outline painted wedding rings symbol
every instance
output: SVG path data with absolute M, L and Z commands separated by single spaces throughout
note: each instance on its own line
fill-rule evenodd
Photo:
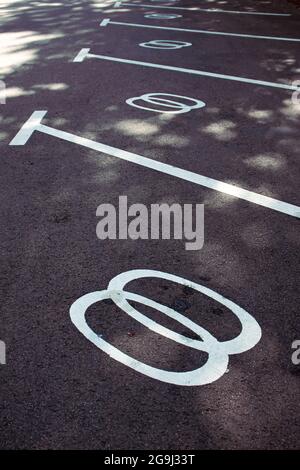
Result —
M 175 95 L 167 93 L 148 93 L 140 96 L 127 99 L 126 103 L 131 106 L 149 111 L 172 114 L 177 114 L 186 113 L 193 109 L 201 108 L 207 106 L 203 101 L 188 97 L 179 95 Z M 141 102 L 147 103 L 153 106 L 144 106 Z
M 159 271 L 147 270 L 131 270 L 118 275 L 110 281 L 107 289 L 86 294 L 75 301 L 70 308 L 71 320 L 81 333 L 97 347 L 119 362 L 143 374 L 159 381 L 184 386 L 194 386 L 208 384 L 220 378 L 227 370 L 229 355 L 242 353 L 254 347 L 259 341 L 261 337 L 261 328 L 255 319 L 246 311 L 233 302 L 214 291 L 206 287 L 177 276 Z M 200 367 L 191 371 L 183 372 L 176 372 L 159 369 L 148 365 L 127 355 L 106 341 L 92 330 L 87 323 L 85 316 L 87 310 L 92 304 L 110 298 L 117 306 L 131 317 L 152 331 L 180 344 L 207 353 L 208 357 L 206 363 Z M 171 308 L 143 296 L 123 290 L 128 282 L 144 278 L 159 278 L 186 286 L 220 303 L 229 309 L 237 317 L 241 324 L 241 333 L 231 340 L 220 341 L 205 329 L 185 316 Z M 166 328 L 135 309 L 128 301 L 133 301 L 157 310 L 181 324 L 199 336 L 199 340 L 190 338 Z
M 166 50 L 175 50 L 180 49 L 186 47 L 192 46 L 192 43 L 184 41 L 161 39 L 156 39 L 158 40 L 153 40 L 146 42 L 140 43 L 139 46 L 147 48 Z
M 162 19 L 160 20 L 169 19 L 173 19 L 182 17 L 182 15 L 174 14 L 169 14 L 151 13 L 153 14 L 149 14 L 143 15 L 146 17 L 144 18 L 155 19 Z

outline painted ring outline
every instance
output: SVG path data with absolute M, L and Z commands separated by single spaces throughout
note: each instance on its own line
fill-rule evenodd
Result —
M 227 349 L 226 354 L 236 354 L 244 352 L 255 346 L 261 338 L 261 329 L 254 317 L 235 303 L 212 290 L 202 285 L 185 279 L 175 275 L 153 270 L 130 270 L 116 276 L 109 282 L 108 289 L 113 290 L 122 291 L 125 285 L 129 282 L 140 278 L 153 277 L 160 278 L 183 285 L 187 286 L 209 297 L 225 306 L 234 313 L 239 320 L 242 326 L 242 331 L 238 336 L 230 340 L 220 342 L 217 340 L 221 348 Z M 243 323 L 247 324 L 245 329 Z M 128 306 L 132 308 L 129 303 Z M 252 340 L 249 339 L 253 336 Z
M 188 97 L 181 95 L 177 95 L 166 93 L 147 93 L 140 96 L 130 98 L 126 100 L 127 104 L 137 108 L 155 112 L 170 114 L 180 114 L 188 112 L 193 109 L 199 109 L 205 107 L 206 103 L 200 100 L 194 98 Z M 143 100 L 147 103 L 178 109 L 177 111 L 167 110 L 168 111 L 153 109 L 149 107 L 138 105 L 133 102 L 137 100 Z M 159 98 L 159 96 L 169 96 L 177 98 L 182 98 L 188 101 L 192 101 L 196 104 L 190 105 L 186 105 L 176 101 L 162 98 Z M 153 99 L 153 94 L 155 96 Z
M 155 39 L 157 40 L 153 40 L 140 43 L 139 44 L 140 47 L 157 49 L 160 50 L 177 50 L 186 47 L 192 46 L 192 43 L 184 41 L 175 40 L 161 39 Z M 153 45 L 149 45 L 147 44 L 152 44 Z
M 96 302 L 106 299 L 111 299 L 115 302 L 116 295 L 120 295 L 120 291 L 112 291 L 109 289 L 86 294 L 75 301 L 70 308 L 71 321 L 84 336 L 100 349 L 119 362 L 150 377 L 163 382 L 186 386 L 204 385 L 212 382 L 220 378 L 226 371 L 229 359 L 228 355 L 223 353 L 216 348 L 208 351 L 200 340 L 198 349 L 209 353 L 206 363 L 197 369 L 185 372 L 179 372 L 167 371 L 147 365 L 129 356 L 110 344 L 104 340 L 91 329 L 86 322 L 85 315 L 87 308 Z M 141 301 L 146 305 L 153 302 L 145 297 L 127 292 L 122 291 L 122 297 L 124 301 L 123 293 L 129 300 Z M 162 307 L 161 311 L 169 308 L 155 302 L 158 305 Z M 213 342 L 217 341 L 209 332 L 205 332 L 210 335 Z M 197 340 L 189 340 L 194 343 Z
M 166 383 L 188 386 L 208 384 L 218 379 L 225 373 L 229 359 L 229 355 L 244 352 L 256 345 L 261 337 L 261 330 L 259 325 L 251 315 L 236 304 L 210 289 L 175 275 L 151 270 L 132 270 L 115 276 L 110 282 L 107 290 L 92 292 L 81 297 L 74 302 L 70 309 L 71 320 L 81 333 L 94 344 L 114 359 L 143 374 Z M 96 302 L 109 298 L 125 312 L 151 330 L 179 343 L 208 353 L 208 358 L 205 364 L 199 368 L 186 372 L 171 372 L 149 366 L 125 354 L 104 340 L 91 329 L 86 322 L 85 315 L 87 308 Z M 122 290 L 128 282 L 146 277 L 161 278 L 187 286 L 213 299 L 229 308 L 238 318 L 242 326 L 242 332 L 232 340 L 220 342 L 206 330 L 178 312 L 143 296 Z M 130 305 L 126 300 L 131 300 L 155 308 L 198 334 L 202 339 L 201 341 L 188 338 L 164 327 L 141 313 Z M 246 324 L 247 332 L 245 332 L 244 324 Z
M 184 15 L 173 14 L 169 14 L 152 13 L 144 15 L 145 18 L 154 19 L 162 19 L 160 20 L 174 19 L 182 17 Z

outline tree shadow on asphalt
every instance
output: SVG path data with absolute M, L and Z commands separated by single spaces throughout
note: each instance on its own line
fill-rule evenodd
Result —
M 3 317 L 15 369 L 5 369 L 5 381 L 11 392 L 2 418 L 7 430 L 1 447 L 63 448 L 186 449 L 201 448 L 286 447 L 281 435 L 283 429 L 295 421 L 296 378 L 290 376 L 287 366 L 291 333 L 297 331 L 294 274 L 295 253 L 299 247 L 294 220 L 259 207 L 254 210 L 248 203 L 163 176 L 155 178 L 150 170 L 132 168 L 130 164 L 39 134 L 22 149 L 8 147 L 8 143 L 35 109 L 48 109 L 46 121 L 51 126 L 120 148 L 144 155 L 264 194 L 295 203 L 297 149 L 299 145 L 299 107 L 291 107 L 289 92 L 250 91 L 245 96 L 239 85 L 233 98 L 221 95 L 215 101 L 213 84 L 205 110 L 172 118 L 128 110 L 125 99 L 160 87 L 160 92 L 182 94 L 181 81 L 159 81 L 157 77 L 127 66 L 125 74 L 113 65 L 91 60 L 83 64 L 73 64 L 72 60 L 82 47 L 92 47 L 96 52 L 125 57 L 131 39 L 124 40 L 115 32 L 115 39 L 108 43 L 105 28 L 99 30 L 98 23 L 103 15 L 96 2 L 71 0 L 66 3 L 8 2 L 3 31 L 9 50 L 2 63 L 8 101 L 1 111 L 2 169 L 1 197 L 3 226 L 1 247 L 2 259 L 1 290 L 4 296 Z M 249 310 L 259 322 L 263 331 L 263 339 L 255 349 L 230 359 L 229 373 L 209 386 L 191 389 L 162 384 L 116 364 L 77 333 L 70 321 L 68 311 L 72 302 L 85 293 L 104 288 L 112 276 L 135 267 L 164 270 L 204 284 Z M 96 208 L 102 201 L 117 204 L 119 194 L 127 194 L 130 203 L 183 202 L 205 202 L 205 246 L 198 254 L 184 251 L 183 242 L 174 241 L 164 250 L 157 241 L 109 241 L 109 249 L 95 238 Z M 272 81 L 288 82 L 297 77 L 297 55 L 294 46 L 287 51 L 266 45 L 265 57 L 259 64 L 259 71 L 272 74 Z M 124 340 L 120 332 L 111 331 L 111 341 L 135 351 L 140 350 L 146 363 L 153 362 L 150 333 L 137 329 L 133 347 L 131 336 Z M 221 323 L 215 313 L 210 323 L 209 317 L 215 307 L 194 302 L 188 314 L 197 318 L 198 309 L 204 309 L 208 326 L 223 340 L 228 327 L 226 311 Z M 164 367 L 190 364 L 189 355 L 170 344 Z M 216 29 L 220 20 L 200 17 L 197 24 L 191 12 L 185 18 L 187 26 Z M 184 294 L 176 290 L 170 295 L 161 291 L 161 301 L 171 303 Z M 191 78 L 192 86 L 199 99 L 203 98 L 199 79 Z M 265 404 L 265 393 L 272 393 L 271 406 L 277 410 L 275 416 Z M 233 4 L 225 1 L 205 2 L 213 7 Z M 129 12 L 114 13 L 108 7 L 105 12 L 121 18 Z M 119 324 L 129 331 L 133 327 L 123 319 Z M 297 435 L 290 439 L 289 447 L 297 446 Z M 205 51 L 199 51 L 199 62 L 205 62 Z M 261 154 L 261 143 L 265 141 L 267 150 Z M 136 53 L 135 59 L 143 56 L 138 47 Z M 221 61 L 214 72 L 223 71 Z M 245 445 L 251 430 L 252 441 Z M 252 8 L 250 0 L 244 8 Z

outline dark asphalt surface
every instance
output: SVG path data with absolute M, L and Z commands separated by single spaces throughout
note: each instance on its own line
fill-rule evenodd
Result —
M 36 132 L 24 147 L 7 146 L 34 110 L 48 110 L 44 124 L 248 189 L 299 206 L 299 138 L 300 107 L 291 103 L 291 91 L 94 59 L 73 63 L 73 59 L 82 48 L 90 48 L 93 53 L 288 84 L 300 78 L 300 43 L 285 42 L 116 26 L 98 27 L 103 17 L 117 21 L 270 36 L 300 37 L 300 10 L 286 1 L 180 0 L 176 6 L 291 13 L 291 17 L 242 15 L 173 10 L 184 17 L 170 20 L 149 20 L 143 15 L 173 11 L 129 6 L 114 10 L 112 2 L 85 0 L 39 2 L 18 0 L 3 6 L 0 42 L 5 45 L 1 64 L 7 89 L 7 102 L 1 110 L 1 264 L 0 273 L 1 311 L 0 337 L 7 345 L 7 365 L 0 365 L 0 448 L 33 449 L 295 449 L 300 447 L 300 373 L 291 361 L 291 343 L 300 337 L 299 314 L 299 219 Z M 154 380 L 115 361 L 87 340 L 70 321 L 70 305 L 85 293 L 105 289 L 113 276 L 132 269 L 151 269 L 171 273 L 207 286 L 246 309 L 256 319 L 262 330 L 262 340 L 250 351 L 230 356 L 228 372 L 212 384 L 196 387 L 182 387 Z M 98 240 L 96 236 L 96 207 L 103 202 L 118 205 L 119 195 L 128 195 L 128 203 L 205 203 L 205 242 L 201 251 L 185 251 L 185 240 Z M 90 326 L 119 349 L 151 366 L 174 371 L 192 370 L 204 363 L 205 355 L 152 332 L 106 301 L 91 308 L 87 316 Z M 130 283 L 129 290 L 178 309 L 224 342 L 240 332 L 239 322 L 231 312 L 210 299 L 176 284 L 158 279 L 149 279 Z M 187 96 L 205 101 L 207 107 L 171 117 L 131 107 L 124 102 L 129 98 L 155 92 Z M 193 42 L 192 47 L 171 51 L 141 48 L 137 44 L 158 38 Z M 140 304 L 141 311 L 183 335 L 183 326 Z

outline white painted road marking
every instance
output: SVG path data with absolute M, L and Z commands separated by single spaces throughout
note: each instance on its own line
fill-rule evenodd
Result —
M 186 73 L 190 74 L 234 81 L 263 86 L 282 89 L 287 90 L 298 91 L 298 87 L 293 85 L 289 85 L 281 83 L 264 81 L 236 76 L 222 74 L 198 70 L 192 69 L 159 64 L 139 61 L 108 56 L 100 55 L 93 54 L 89 53 L 90 49 L 82 49 L 77 55 L 73 61 L 74 62 L 82 62 L 86 57 L 95 58 L 108 61 L 124 63 L 136 65 L 144 67 L 159 68 L 157 69 L 170 70 L 176 72 Z
M 197 12 L 198 11 L 212 13 L 217 13 L 240 14 L 252 15 L 273 16 L 281 16 L 285 17 L 292 15 L 288 13 L 286 14 L 280 13 L 272 13 L 252 11 L 237 11 L 218 9 L 207 9 L 196 7 L 185 7 L 169 6 L 155 5 L 155 8 L 169 9 L 173 9 L 193 11 Z M 137 3 L 117 2 L 114 7 L 125 6 L 129 6 L 149 8 L 154 8 L 153 5 L 141 4 Z
M 160 19 L 165 20 L 178 18 L 182 17 L 182 15 L 172 14 L 160 14 L 155 13 L 151 14 L 147 14 L 143 16 L 146 18 L 153 19 Z
M 149 111 L 156 112 L 171 114 L 180 114 L 189 112 L 193 109 L 197 109 L 205 107 L 206 105 L 204 102 L 196 99 L 184 96 L 165 93 L 148 93 L 140 96 L 131 98 L 126 100 L 126 103 L 131 106 Z M 141 101 L 157 106 L 161 106 L 168 109 L 159 109 L 147 106 L 142 106 L 136 102 Z M 167 99 L 170 97 L 175 98 L 175 100 L 171 99 Z
M 90 49 L 88 48 L 85 48 L 81 49 L 74 59 L 73 62 L 82 62 L 89 54 Z
M 300 42 L 300 38 L 293 38 L 283 37 L 269 36 L 253 35 L 247 34 L 233 33 L 213 31 L 194 29 L 188 29 L 172 27 L 141 24 L 123 22 L 111 21 L 110 18 L 105 18 L 100 24 L 100 26 L 107 26 L 107 24 L 119 25 L 124 26 L 135 27 L 156 29 L 177 31 L 184 32 L 196 33 L 212 35 L 216 35 L 238 37 L 255 39 L 270 40 L 284 41 L 293 42 Z
M 175 50 L 180 49 L 184 47 L 187 47 L 192 46 L 192 43 L 181 41 L 173 40 L 160 39 L 156 40 L 153 40 L 142 43 L 139 44 L 139 46 L 147 48 L 159 49 L 164 50 Z
M 300 218 L 300 207 L 295 205 L 271 198 L 227 183 L 186 170 L 148 158 L 137 154 L 96 142 L 86 138 L 82 137 L 41 124 L 41 121 L 48 111 L 35 111 L 21 128 L 17 134 L 12 140 L 9 145 L 21 146 L 26 144 L 28 140 L 35 131 L 38 131 L 84 147 L 110 155 L 168 175 L 211 189 L 215 190 L 264 207 L 289 215 L 293 217 Z
M 106 25 L 110 23 L 110 19 L 108 18 L 104 19 L 103 19 L 100 24 L 101 28 L 102 27 L 108 26 Z
M 218 379 L 226 372 L 229 359 L 229 355 L 242 353 L 254 347 L 261 338 L 261 328 L 253 316 L 236 304 L 209 288 L 177 276 L 159 271 L 147 270 L 132 270 L 118 275 L 111 280 L 107 290 L 92 292 L 81 297 L 74 302 L 70 309 L 70 316 L 73 323 L 83 335 L 99 348 L 117 361 L 143 374 L 160 381 L 183 386 L 196 386 L 208 384 Z M 85 318 L 86 311 L 92 305 L 104 299 L 110 299 L 119 307 L 132 318 L 156 333 L 187 347 L 206 352 L 208 356 L 207 362 L 199 368 L 186 372 L 172 372 L 149 366 L 125 354 L 103 339 L 100 335 L 95 333 L 88 325 Z M 167 280 L 193 289 L 223 305 L 231 311 L 239 319 L 242 329 L 241 333 L 236 337 L 227 341 L 219 341 L 205 329 L 185 316 L 171 308 L 143 296 L 122 290 L 129 281 L 152 277 Z M 127 302 L 129 300 L 142 304 L 161 312 L 173 319 L 199 336 L 199 340 L 189 338 L 161 325 L 140 312 Z

